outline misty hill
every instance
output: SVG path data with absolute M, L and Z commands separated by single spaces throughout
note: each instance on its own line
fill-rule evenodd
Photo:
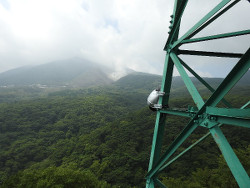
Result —
M 31 66 L 23 67 L 11 70 L 0 74 L 0 86 L 8 85 L 23 86 L 27 85 L 38 84 L 50 86 L 65 86 L 78 87 L 98 85 L 104 85 L 112 83 L 114 78 L 114 70 L 99 64 L 82 59 L 78 58 L 74 58 L 66 60 L 53 62 L 41 65 L 35 66 Z
M 79 58 L 73 58 L 65 60 L 58 61 L 36 66 L 30 66 L 22 67 L 14 69 L 1 73 L 0 74 L 0 87 L 3 86 L 13 85 L 14 86 L 22 86 L 39 85 L 43 88 L 43 85 L 50 87 L 59 87 L 63 86 L 70 87 L 84 87 L 105 85 L 113 83 L 117 86 L 121 88 L 132 89 L 138 89 L 142 87 L 150 90 L 161 85 L 161 76 L 152 74 L 136 72 L 130 69 L 126 69 L 122 72 L 117 72 L 111 68 L 83 59 Z M 181 78 L 177 76 L 173 78 L 173 82 L 172 87 L 174 89 L 183 88 L 184 84 Z M 223 78 L 206 78 L 204 79 L 214 87 L 218 86 L 222 82 Z M 238 84 L 243 86 L 250 85 L 250 71 L 248 71 Z M 195 78 L 193 77 L 191 78 L 195 85 L 201 86 L 200 82 Z
M 151 74 L 145 73 L 135 72 L 121 78 L 113 84 L 121 88 L 124 88 L 132 90 L 135 89 L 140 89 L 151 90 L 160 86 L 162 80 L 162 76 L 158 75 Z M 181 77 L 179 76 L 175 76 L 177 77 L 173 77 L 172 85 L 172 89 L 175 90 L 182 89 L 186 86 L 185 85 Z M 237 84 L 238 87 L 250 86 L 250 71 L 248 71 L 241 79 Z M 223 80 L 223 78 L 202 78 L 213 87 L 216 88 Z M 199 88 L 201 89 L 205 88 L 195 77 L 191 77 L 192 82 Z

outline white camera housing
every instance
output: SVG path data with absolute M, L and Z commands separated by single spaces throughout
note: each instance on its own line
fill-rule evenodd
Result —
M 162 107 L 161 103 L 160 105 L 159 103 L 158 105 L 159 97 L 164 95 L 166 93 L 159 90 L 160 89 L 156 89 L 154 90 L 150 93 L 150 94 L 147 99 L 147 103 L 150 108 L 155 109 L 161 109 Z

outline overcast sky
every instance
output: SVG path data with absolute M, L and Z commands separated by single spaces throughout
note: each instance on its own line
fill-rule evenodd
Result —
M 137 71 L 158 74 L 162 74 L 165 55 L 163 48 L 168 37 L 169 17 L 172 13 L 172 9 L 174 0 L 0 0 L 0 73 L 13 68 L 28 65 L 36 65 L 74 57 L 81 57 L 96 62 L 105 64 L 114 67 L 118 70 L 128 67 Z M 250 4 L 247 0 L 243 0 L 212 25 L 196 36 L 204 36 L 207 34 L 215 34 L 246 29 L 250 29 Z M 187 56 L 182 58 L 192 67 L 203 76 L 210 76 L 223 77 L 233 66 L 237 59 L 228 59 L 212 58 L 208 60 L 205 58 L 192 58 Z M 249 48 L 250 40 L 249 36 L 237 37 L 233 40 L 226 40 L 222 43 L 214 42 L 207 42 L 204 44 L 186 45 L 182 49 L 213 50 L 227 52 L 244 52 Z M 194 24 L 214 6 L 221 1 L 218 0 L 191 0 L 184 15 L 182 24 L 181 35 Z

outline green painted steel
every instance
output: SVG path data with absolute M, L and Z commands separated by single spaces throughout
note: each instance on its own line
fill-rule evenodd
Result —
M 190 113 L 183 111 L 179 110 L 168 109 L 164 110 L 159 110 L 160 113 L 168 114 L 180 116 L 186 117 L 190 117 Z
M 243 35 L 250 34 L 250 30 L 245 30 L 243 31 L 233 32 L 221 34 L 209 36 L 197 38 L 187 39 L 182 41 L 182 44 L 189 43 L 201 42 L 210 40 L 219 39 L 232 37 L 239 36 Z
M 248 70 L 250 67 L 250 48 L 249 48 L 239 61 L 227 76 L 219 86 L 209 99 L 208 107 L 209 106 L 216 106 L 233 87 L 242 77 Z
M 180 58 L 179 59 L 180 61 L 184 68 L 185 68 L 194 76 L 206 87 L 212 92 L 213 92 L 216 90 L 212 87 L 202 78 L 192 69 Z M 227 107 L 232 107 L 232 105 L 227 101 L 223 98 L 222 101 Z
M 219 12 L 223 7 L 230 3 L 231 0 L 224 0 L 220 3 L 205 16 L 196 24 L 185 34 L 173 44 L 172 48 L 173 48 L 180 44 L 183 40 L 191 38 L 193 36 L 198 33 L 201 29 L 198 28 L 200 28 L 204 29 L 207 24 L 210 23 L 216 19 L 211 18 L 217 13 L 218 13 L 216 17 L 216 18 L 223 14 L 225 12 L 223 11 Z M 239 0 L 234 2 L 239 2 Z M 231 9 L 231 6 L 227 6 L 230 7 Z M 211 19 L 211 21 L 208 20 Z M 165 50 L 167 50 L 166 48 Z
M 238 118 L 243 117 L 249 119 L 250 117 L 250 109 L 243 109 L 227 108 L 223 108 L 211 107 L 207 107 L 206 112 L 206 113 L 210 115 L 221 116 L 231 117 Z
M 155 125 L 154 134 L 152 142 L 152 146 L 150 158 L 149 166 L 148 170 L 150 171 L 155 164 L 160 158 L 161 149 L 162 143 L 162 139 L 163 137 L 165 124 L 166 114 L 165 114 L 158 112 L 157 111 L 156 121 Z M 161 90 L 166 93 L 165 94 L 163 98 L 162 96 L 159 100 L 162 105 L 168 104 L 169 97 L 168 93 L 169 94 L 171 86 L 173 70 L 173 63 L 168 54 L 167 53 L 165 61 L 164 74 L 162 81 Z M 154 182 L 152 179 L 148 179 L 147 184 L 147 186 L 152 187 L 154 187 Z
M 165 168 L 171 164 L 187 152 L 202 141 L 210 135 L 210 132 L 207 133 L 193 144 L 191 145 L 179 154 L 164 165 L 159 169 L 159 173 L 160 172 L 165 169 Z
M 158 161 L 160 157 L 161 148 L 162 144 L 163 132 L 164 134 L 165 121 L 166 115 L 159 112 L 157 112 L 156 119 L 155 127 L 154 130 L 154 134 L 152 142 L 151 156 L 150 157 L 149 168 L 148 168 L 150 171 L 155 164 L 157 160 Z
M 241 127 L 250 128 L 250 121 L 249 119 L 239 118 L 223 117 L 215 117 L 214 123 L 215 122 L 222 123 L 224 124 L 233 125 Z
M 202 20 L 207 19 L 207 21 L 205 22 L 197 29 L 188 36 L 188 39 L 192 38 L 192 37 L 198 33 L 210 24 L 222 15 L 231 8 L 237 4 L 241 0 L 223 0 L 220 4 L 207 14 Z M 225 7 L 224 8 L 224 9 L 221 8 Z M 215 13 L 214 14 L 214 15 L 211 14 Z
M 184 129 L 181 133 L 169 147 L 167 150 L 157 162 L 151 170 L 147 173 L 146 178 L 146 179 L 150 179 L 155 175 L 156 175 L 158 171 L 164 164 L 172 155 L 178 148 L 190 135 L 198 126 L 198 123 L 194 122 L 197 120 L 192 119 L 190 122 Z
M 159 179 L 155 179 L 156 184 L 160 187 L 162 188 L 166 188 L 166 187 Z
M 250 183 L 248 175 L 228 142 L 219 127 L 224 124 L 250 128 L 250 108 L 246 108 L 250 103 L 250 101 L 239 109 L 232 108 L 231 104 L 224 99 L 225 96 L 250 68 L 250 47 L 244 54 L 229 52 L 213 52 L 186 50 L 180 50 L 179 48 L 183 44 L 200 42 L 219 39 L 228 38 L 250 34 L 250 30 L 246 30 L 208 36 L 197 38 L 191 38 L 205 28 L 239 2 L 241 0 L 223 0 L 209 12 L 189 30 L 185 34 L 179 38 L 179 32 L 182 16 L 189 0 L 175 0 L 173 15 L 171 15 L 170 28 L 169 36 L 164 49 L 167 52 L 165 62 L 161 87 L 161 91 L 166 95 L 160 96 L 158 104 L 163 107 L 157 110 L 157 111 L 150 158 L 148 172 L 146 176 L 146 188 L 163 187 L 167 187 L 158 178 L 159 173 L 195 146 L 201 142 L 211 134 L 219 147 L 232 173 L 240 187 L 250 187 Z M 178 56 L 179 54 L 237 58 L 241 58 L 233 68 L 217 89 L 214 89 Z M 169 108 L 168 106 L 174 66 L 176 67 L 184 82 L 197 107 L 190 107 L 187 109 Z M 191 118 L 189 122 L 169 147 L 164 151 L 162 151 L 162 144 L 167 114 Z M 171 159 L 173 154 L 199 125 L 209 130 L 207 134 L 202 137 L 175 157 Z M 200 82 L 212 92 L 211 96 L 205 102 L 192 82 L 185 69 L 195 76 Z M 228 108 L 221 108 L 215 107 L 222 101 Z
M 183 13 L 188 1 L 186 0 L 175 0 L 175 4 L 174 8 L 173 15 L 171 15 L 172 20 L 169 22 L 171 23 L 170 27 L 169 36 L 164 49 L 167 51 L 167 49 L 169 49 L 173 42 L 174 42 L 178 39 L 179 31 L 180 24 Z
M 201 142 L 205 139 L 210 135 L 210 131 L 207 133 L 199 139 L 194 143 L 187 148 L 175 157 L 172 159 L 166 164 L 159 169 L 159 172 L 163 170 L 168 166 L 178 159 L 180 157 L 183 155 L 195 146 Z M 247 107 L 250 103 L 250 101 L 248 102 L 239 109 L 243 109 Z M 172 113 L 172 111 L 168 110 L 166 110 L 165 113 L 170 114 L 172 114 Z M 224 124 L 220 124 L 218 125 L 219 127 L 223 125 Z M 172 115 L 177 115 L 179 114 L 174 114 Z M 186 115 L 185 117 L 187 117 Z M 228 124 L 227 122 L 226 124 Z M 235 125 L 234 123 L 233 125 Z
M 240 109 L 243 109 L 247 107 L 250 103 L 250 101 L 249 101 Z
M 220 149 L 229 167 L 237 182 L 240 187 L 249 187 L 250 183 L 250 180 L 248 175 L 241 164 L 227 140 L 221 130 L 218 126 L 214 126 L 214 127 L 210 129 L 210 131 L 213 137 Z
M 175 64 L 175 65 L 181 76 L 187 88 L 193 99 L 195 103 L 199 109 L 204 105 L 204 102 L 202 98 L 196 88 L 192 82 L 190 78 L 181 64 L 179 59 L 175 53 L 171 52 L 170 55 Z
M 180 55 L 178 54 L 187 55 L 192 55 L 203 56 L 218 57 L 236 58 L 242 58 L 240 57 L 244 54 L 236 53 L 230 53 L 214 52 L 201 51 L 187 50 L 178 50 L 177 54 Z

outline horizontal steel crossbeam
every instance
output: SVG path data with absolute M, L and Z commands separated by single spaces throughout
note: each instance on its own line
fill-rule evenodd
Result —
M 183 111 L 179 110 L 167 109 L 163 109 L 159 111 L 161 113 L 173 115 L 181 116 L 186 117 L 190 117 L 190 113 L 188 112 Z
M 250 119 L 241 118 L 227 117 L 216 117 L 215 120 L 212 121 L 215 121 L 219 123 L 231 125 L 237 126 L 241 127 L 250 128 Z
M 243 109 L 227 108 L 223 108 L 211 107 L 207 107 L 206 109 L 206 113 L 210 115 L 221 116 L 237 118 L 242 118 L 242 117 L 246 118 L 250 118 L 250 109 Z
M 211 40 L 220 39 L 232 37 L 245 35 L 250 34 L 250 30 L 245 30 L 241 31 L 235 32 L 226 33 L 222 34 L 214 35 L 203 37 L 198 38 L 186 39 L 182 41 L 182 44 L 193 43 L 206 41 Z
M 179 50 L 178 49 L 177 54 L 182 55 L 192 55 L 203 56 L 218 57 L 236 58 L 242 58 L 240 57 L 244 54 L 238 53 L 232 53 L 218 52 L 214 52 L 202 51 L 186 50 Z

